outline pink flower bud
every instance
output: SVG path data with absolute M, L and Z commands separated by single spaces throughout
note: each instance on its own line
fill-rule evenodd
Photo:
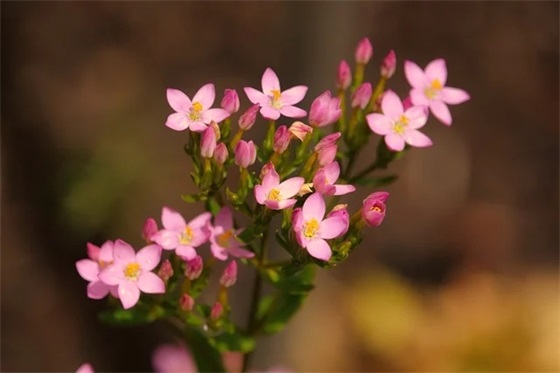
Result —
M 339 119 L 342 114 L 342 111 L 340 107 L 340 102 L 339 98 L 332 98 L 330 91 L 326 91 L 316 98 L 311 105 L 309 116 L 309 122 L 311 126 L 318 127 L 323 127 L 333 123 Z
M 220 128 L 217 122 L 213 121 L 212 120 L 209 126 L 209 127 L 213 128 L 214 131 L 216 136 L 216 141 L 219 141 L 221 137 L 221 133 Z
M 405 111 L 412 106 L 412 101 L 410 96 L 408 96 L 403 100 L 402 104 L 403 106 L 403 110 L 405 110 Z
M 188 279 L 193 280 L 197 279 L 201 275 L 203 268 L 203 261 L 201 256 L 197 255 L 194 259 L 191 260 L 186 262 L 185 275 Z
M 87 254 L 90 259 L 97 262 L 99 261 L 99 257 L 100 247 L 97 246 L 89 242 L 86 244 L 87 248 Z
M 307 135 L 312 133 L 313 129 L 313 128 L 304 124 L 304 123 L 300 121 L 296 121 L 292 123 L 292 124 L 289 128 L 290 133 L 301 141 L 303 141 Z
M 320 140 L 315 147 L 318 157 L 318 162 L 320 166 L 325 166 L 333 162 L 336 156 L 337 150 L 337 140 L 341 137 L 341 133 L 337 132 L 327 136 Z
M 154 234 L 158 232 L 158 227 L 156 221 L 152 218 L 148 218 L 145 222 L 143 227 L 142 234 L 142 238 L 148 243 L 152 242 L 151 238 Z
M 281 125 L 276 131 L 274 137 L 273 150 L 278 153 L 281 154 L 286 150 L 289 145 L 291 139 L 290 134 L 286 125 Z
M 224 143 L 218 143 L 214 152 L 214 159 L 217 163 L 221 165 L 224 164 L 227 159 L 228 155 L 228 151 L 227 148 Z
M 373 54 L 373 49 L 372 45 L 370 41 L 367 37 L 365 37 L 359 41 L 355 51 L 355 59 L 357 63 L 362 64 L 367 64 L 371 58 Z
M 391 78 L 394 74 L 396 69 L 397 59 L 394 50 L 390 50 L 390 51 L 384 59 L 381 66 L 380 71 L 381 71 L 381 75 L 387 79 Z
M 255 122 L 260 106 L 259 104 L 254 104 L 245 112 L 241 116 L 238 121 L 238 124 L 240 128 L 246 131 L 250 129 L 253 125 Z
M 236 90 L 232 89 L 226 89 L 224 93 L 224 96 L 221 102 L 221 107 L 227 111 L 231 114 L 235 113 L 239 110 L 240 104 L 239 98 L 237 93 Z
M 341 132 L 337 132 L 326 136 L 317 143 L 314 149 L 314 150 L 318 152 L 324 148 L 329 147 L 333 145 L 336 145 L 336 143 L 341 136 Z
M 221 303 L 217 302 L 216 302 L 212 308 L 211 311 L 210 315 L 211 319 L 215 321 L 219 319 L 222 316 L 223 312 L 223 306 Z
M 160 268 L 157 273 L 160 278 L 165 282 L 166 282 L 172 277 L 174 272 L 173 271 L 172 266 L 169 260 L 165 260 L 161 265 Z
M 363 201 L 361 216 L 368 226 L 379 226 L 382 222 L 385 216 L 386 208 L 385 202 L 389 196 L 389 192 L 375 192 L 367 196 Z
M 233 286 L 236 282 L 237 278 L 237 264 L 235 260 L 233 260 L 228 264 L 223 273 L 220 279 L 220 284 L 224 287 L 229 287 Z
M 234 150 L 235 154 L 235 163 L 242 168 L 246 168 L 254 163 L 256 159 L 256 150 L 253 141 L 246 142 L 245 140 L 240 140 L 236 146 Z
M 201 156 L 205 158 L 212 158 L 217 144 L 216 135 L 215 130 L 210 126 L 204 130 L 202 135 L 201 144 Z
M 360 107 L 363 111 L 367 105 L 372 95 L 372 85 L 368 82 L 361 84 L 352 95 L 352 100 L 351 105 L 353 108 Z
M 272 170 L 276 170 L 273 164 L 274 163 L 268 162 L 262 168 L 259 176 L 262 181 L 266 175 Z
M 341 235 L 345 234 L 348 230 L 349 226 L 350 218 L 349 214 L 347 210 L 347 205 L 345 204 L 339 204 L 335 206 L 327 216 L 327 218 L 334 217 L 340 218 L 344 223 L 346 227 L 345 231 Z
M 195 301 L 194 300 L 190 295 L 185 293 L 185 294 L 182 295 L 179 301 L 180 307 L 182 310 L 187 312 L 192 310 L 194 306 Z
M 346 61 L 342 60 L 339 65 L 338 67 L 337 84 L 337 88 L 345 90 L 350 86 L 352 79 L 352 75 L 350 67 Z

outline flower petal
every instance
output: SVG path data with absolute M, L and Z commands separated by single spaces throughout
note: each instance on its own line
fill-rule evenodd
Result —
M 181 233 L 185 229 L 187 224 L 181 214 L 176 211 L 172 209 L 167 207 L 163 207 L 161 219 L 162 219 L 162 223 L 165 229 Z
M 138 302 L 140 295 L 140 291 L 135 283 L 131 281 L 125 281 L 120 283 L 118 287 L 118 294 L 124 309 L 129 309 L 133 307 Z
M 320 193 L 314 193 L 308 197 L 304 204 L 302 209 L 302 213 L 304 221 L 307 221 L 315 218 L 318 222 L 322 221 L 325 214 L 325 202 L 323 198 Z
M 101 261 L 108 263 L 113 261 L 113 249 L 114 245 L 113 241 L 108 240 L 104 243 L 103 244 L 100 249 L 99 252 L 98 260 Z
M 202 115 L 203 121 L 204 123 L 209 124 L 213 121 L 217 122 L 215 123 L 220 123 L 231 115 L 228 111 L 220 108 L 212 108 L 214 109 L 209 109 L 203 112 Z
M 452 123 L 452 119 L 451 114 L 447 106 L 444 102 L 440 101 L 434 101 L 430 102 L 430 109 L 434 116 L 444 124 L 450 126 Z
M 110 265 L 101 271 L 98 276 L 101 281 L 110 286 L 117 285 L 123 281 L 124 277 L 123 266 L 116 264 L 112 264 L 114 265 Z
M 286 106 L 282 106 L 280 109 L 280 113 L 285 116 L 291 118 L 301 118 L 306 116 L 307 112 L 304 110 L 300 108 L 293 106 L 288 106 L 290 105 Z
M 192 101 L 193 103 L 198 102 L 202 105 L 203 110 L 206 110 L 212 107 L 215 99 L 215 89 L 214 84 L 208 83 L 200 88 L 194 96 Z
M 174 113 L 169 115 L 165 124 L 167 127 L 172 129 L 176 131 L 182 131 L 188 128 L 190 123 L 185 113 Z
M 97 280 L 89 283 L 87 287 L 87 294 L 88 298 L 93 299 L 101 299 L 105 297 L 109 292 L 109 288 L 106 284 L 99 280 Z
M 307 246 L 306 248 L 309 254 L 313 257 L 321 260 L 328 261 L 332 255 L 331 248 L 325 240 L 317 238 L 308 242 Z
M 461 89 L 449 87 L 444 87 L 440 93 L 440 99 L 447 104 L 460 104 L 470 99 L 470 95 L 465 91 Z
M 249 100 L 254 104 L 258 104 L 262 106 L 269 104 L 270 98 L 263 93 L 253 88 L 249 87 L 245 87 L 244 90 Z
M 408 60 L 404 62 L 404 66 L 405 74 L 409 84 L 414 88 L 421 88 L 421 89 L 425 88 L 428 83 L 423 70 L 419 66 L 413 62 Z
M 140 275 L 138 279 L 137 284 L 138 289 L 145 293 L 152 294 L 160 294 L 165 293 L 165 285 L 162 279 L 153 272 L 145 272 Z
M 75 373 L 95 373 L 91 364 L 87 363 L 84 363 L 77 369 Z
M 399 135 L 392 133 L 389 134 L 385 136 L 385 141 L 388 148 L 394 151 L 401 151 L 403 150 L 405 146 L 405 142 L 403 138 Z
M 419 131 L 415 130 L 409 130 L 411 131 L 407 131 L 404 135 L 404 138 L 405 142 L 415 147 L 427 147 L 432 145 L 433 144 L 430 138 L 424 134 Z
M 177 255 L 185 260 L 189 261 L 194 259 L 197 255 L 197 253 L 195 249 L 191 246 L 183 245 L 178 245 L 176 251 L 175 250 L 176 254 Z
M 224 231 L 225 231 L 229 230 L 233 228 L 233 215 L 232 210 L 228 207 L 223 207 L 216 216 L 215 219 L 215 224 L 213 225 L 217 226 L 222 227 Z
M 381 105 L 382 110 L 385 115 L 391 118 L 396 118 L 402 115 L 404 111 L 402 103 L 400 99 L 394 91 L 389 90 L 384 93 L 382 100 Z
M 179 244 L 180 236 L 179 232 L 163 229 L 154 234 L 151 238 L 152 240 L 166 250 L 174 250 Z
M 428 106 L 431 100 L 426 96 L 424 88 L 414 88 L 409 91 L 410 100 L 413 105 L 422 106 Z
M 169 88 L 166 93 L 168 102 L 171 107 L 178 113 L 188 113 L 192 105 L 192 104 L 188 96 L 180 90 Z
M 281 112 L 276 109 L 269 106 L 262 106 L 260 110 L 261 115 L 265 118 L 267 119 L 276 120 L 280 117 L 280 113 Z
M 346 185 L 336 184 L 338 185 L 334 185 L 335 190 L 334 195 L 343 195 L 354 192 L 357 189 L 352 185 Z
M 406 110 L 404 114 L 409 120 L 408 127 L 412 129 L 417 129 L 422 127 L 426 124 L 428 117 L 427 109 L 422 106 L 413 106 Z
M 283 199 L 291 198 L 297 194 L 300 190 L 305 181 L 304 177 L 295 177 L 288 179 L 278 185 L 278 188 Z
M 386 116 L 382 114 L 377 113 L 367 114 L 366 118 L 368 125 L 373 132 L 379 135 L 385 135 L 389 134 L 392 130 L 392 120 Z
M 272 95 L 272 91 L 274 90 L 281 91 L 280 84 L 278 77 L 274 71 L 270 68 L 267 68 L 264 73 L 262 77 L 261 83 L 262 85 L 262 91 L 265 95 L 270 96 Z
M 99 264 L 93 260 L 87 259 L 82 259 L 75 263 L 76 268 L 80 276 L 85 280 L 89 281 L 93 281 L 98 279 L 99 269 Z
M 262 181 L 262 185 L 267 193 L 270 189 L 275 188 L 279 185 L 280 181 L 279 175 L 278 174 L 275 170 L 273 167 L 264 177 Z
M 197 229 L 200 228 L 205 227 L 209 221 L 210 221 L 212 216 L 210 212 L 206 212 L 199 215 L 193 219 L 188 223 L 188 226 L 193 229 Z
M 207 129 L 208 126 L 202 121 L 191 121 L 189 125 L 190 130 L 194 132 L 202 132 Z
M 432 61 L 426 66 L 425 71 L 425 75 L 429 83 L 437 79 L 443 87 L 446 83 L 447 75 L 447 71 L 446 64 L 445 60 L 440 58 Z
M 154 269 L 159 263 L 161 258 L 161 252 L 162 248 L 158 245 L 152 244 L 153 245 L 148 245 L 137 252 L 136 257 L 136 261 L 141 265 L 142 269 L 146 271 L 150 271 Z
M 228 250 L 231 255 L 238 258 L 250 258 L 254 257 L 255 254 L 252 252 L 248 250 L 238 247 L 232 247 Z
M 329 164 L 324 167 L 323 167 L 328 183 L 329 184 L 333 184 L 338 180 L 340 173 L 340 167 L 338 163 L 339 162 L 334 161 Z
M 131 262 L 135 260 L 136 256 L 135 252 L 131 245 L 126 242 L 119 239 L 115 241 L 113 249 L 113 257 L 115 262 Z
M 280 210 L 282 210 L 294 206 L 297 201 L 296 199 L 285 199 L 277 202 L 277 209 Z
M 307 92 L 308 88 L 307 86 L 299 85 L 286 90 L 281 93 L 281 102 L 285 105 L 293 105 L 298 103 L 303 100 Z
M 226 250 L 220 246 L 216 244 L 211 244 L 211 252 L 214 257 L 219 260 L 224 261 L 228 258 L 228 254 Z
M 336 217 L 331 217 L 326 219 L 321 222 L 319 227 L 318 236 L 324 239 L 332 239 L 340 236 L 345 233 L 348 227 L 345 221 L 342 218 L 334 216 Z

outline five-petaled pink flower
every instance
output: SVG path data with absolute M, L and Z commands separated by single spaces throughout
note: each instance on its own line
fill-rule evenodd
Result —
M 100 272 L 99 277 L 105 284 L 112 286 L 118 285 L 118 294 L 122 304 L 125 309 L 131 308 L 138 302 L 140 295 L 140 291 L 150 294 L 160 294 L 165 293 L 165 285 L 162 279 L 151 271 L 159 264 L 161 257 L 161 247 L 154 244 L 146 246 L 136 253 L 132 247 L 127 243 L 121 240 L 116 240 L 113 249 L 113 263 Z
M 209 232 L 207 228 L 207 224 L 211 218 L 210 212 L 203 213 L 194 218 L 187 224 L 181 214 L 174 210 L 167 207 L 162 208 L 162 223 L 164 228 L 151 237 L 152 239 L 165 250 L 171 250 L 176 249 L 176 254 L 186 260 L 191 260 L 195 258 L 197 254 L 195 248 L 207 242 L 209 236 Z
M 98 278 L 99 272 L 109 265 L 113 262 L 113 241 L 107 241 L 100 247 L 99 247 L 90 243 L 87 244 L 89 259 L 83 259 L 76 262 L 76 268 L 80 276 L 89 282 L 87 288 L 87 296 L 92 299 L 103 299 L 110 291 L 113 296 L 118 297 L 117 288 L 113 286 L 109 286 L 103 282 Z
M 339 163 L 335 161 L 319 169 L 316 173 L 313 179 L 313 186 L 317 192 L 326 195 L 342 195 L 350 193 L 355 191 L 355 187 L 351 185 L 333 184 L 338 180 L 340 173 L 340 168 Z
M 428 64 L 424 71 L 416 64 L 410 61 L 405 61 L 404 67 L 407 80 L 412 87 L 410 95 L 413 105 L 417 105 L 429 107 L 433 115 L 444 124 L 449 126 L 452 122 L 452 117 L 448 108 L 447 103 L 453 105 L 462 103 L 470 99 L 470 95 L 464 90 L 445 86 L 447 78 L 447 71 L 445 59 L 436 59 Z
M 193 131 L 197 132 L 201 132 L 207 128 L 207 125 L 214 121 L 218 123 L 230 116 L 229 112 L 221 108 L 211 108 L 215 100 L 215 88 L 213 84 L 209 83 L 199 89 L 191 101 L 189 97 L 181 91 L 176 89 L 167 88 L 167 98 L 169 105 L 177 112 L 168 116 L 166 126 L 177 131 L 182 131 L 189 128 Z
M 282 115 L 292 118 L 300 118 L 306 116 L 306 111 L 300 108 L 293 106 L 303 100 L 308 88 L 302 85 L 293 87 L 281 92 L 280 82 L 276 74 L 271 68 L 267 68 L 263 74 L 261 83 L 262 87 L 262 92 L 250 87 L 245 87 L 244 89 L 250 101 L 254 104 L 259 104 L 261 115 L 267 119 L 276 120 Z
M 376 113 L 368 114 L 366 119 L 371 130 L 377 134 L 385 136 L 385 142 L 388 148 L 394 151 L 400 151 L 404 149 L 406 143 L 415 147 L 426 147 L 432 145 L 432 141 L 425 135 L 417 130 L 425 125 L 427 118 L 426 108 L 419 106 L 414 106 L 404 111 L 403 105 L 399 97 L 392 91 L 387 91 L 384 95 L 381 104 L 383 114 Z
M 279 210 L 291 207 L 298 201 L 293 198 L 300 190 L 305 181 L 303 177 L 294 177 L 286 180 L 280 183 L 280 177 L 273 167 L 262 179 L 262 184 L 254 186 L 254 193 L 256 201 L 260 204 L 274 210 Z
M 214 257 L 223 261 L 227 259 L 229 255 L 240 258 L 250 258 L 254 256 L 254 253 L 243 248 L 243 243 L 239 240 L 237 236 L 243 229 L 235 230 L 233 226 L 233 215 L 231 210 L 227 207 L 223 207 L 214 218 L 214 224 L 212 225 L 208 224 L 210 231 L 210 235 L 211 251 Z
M 337 215 L 325 218 L 325 203 L 323 198 L 320 193 L 313 193 L 305 202 L 302 208 L 295 209 L 292 216 L 293 228 L 298 242 L 302 247 L 307 249 L 308 253 L 315 258 L 326 261 L 329 260 L 332 254 L 330 246 L 325 240 L 339 237 L 347 232 L 348 227 L 345 220 L 340 216 Z

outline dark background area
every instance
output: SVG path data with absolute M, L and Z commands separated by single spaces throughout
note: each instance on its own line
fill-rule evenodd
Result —
M 264 340 L 255 360 L 256 370 L 279 364 L 296 371 L 558 371 L 558 270 L 559 2 L 1 2 L 2 72 L 2 288 L 2 371 L 74 371 L 83 361 L 91 361 L 98 371 L 147 371 L 153 349 L 171 338 L 157 326 L 117 329 L 99 324 L 95 315 L 106 303 L 86 299 L 84 282 L 76 273 L 73 262 L 85 256 L 85 243 L 121 237 L 140 244 L 139 230 L 147 216 L 158 217 L 164 204 L 191 213 L 178 196 L 192 191 L 189 162 L 181 150 L 187 136 L 163 127 L 170 110 L 165 98 L 165 88 L 176 87 L 192 95 L 203 83 L 214 82 L 219 101 L 224 88 L 237 88 L 244 108 L 249 105 L 241 87 L 258 87 L 263 70 L 270 66 L 277 72 L 284 88 L 303 83 L 311 88 L 302 106 L 307 109 L 313 98 L 326 89 L 334 89 L 335 70 L 340 59 L 352 60 L 355 44 L 363 35 L 371 38 L 375 53 L 365 79 L 376 83 L 379 63 L 390 48 L 396 50 L 399 66 L 390 86 L 403 97 L 408 90 L 401 63 L 408 58 L 423 66 L 436 57 L 446 58 L 449 72 L 448 85 L 468 90 L 472 98 L 468 103 L 451 108 L 455 123 L 449 129 L 432 119 L 426 128 L 435 145 L 429 149 L 415 149 L 391 168 L 402 177 L 392 186 L 387 218 L 381 227 L 370 231 L 361 248 L 335 270 L 322 272 L 306 307 L 286 332 Z M 250 274 L 242 273 L 236 289 L 237 315 L 245 316 Z M 356 192 L 350 204 L 355 209 L 368 190 Z M 358 168 L 370 163 L 367 151 L 358 160 Z

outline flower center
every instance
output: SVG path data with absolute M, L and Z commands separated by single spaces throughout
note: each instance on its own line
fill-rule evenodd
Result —
M 317 232 L 319 228 L 319 223 L 316 219 L 312 219 L 308 221 L 307 221 L 305 225 L 304 226 L 304 233 L 305 237 L 309 239 L 314 237 Z
M 271 93 L 272 94 L 271 101 L 271 106 L 274 108 L 279 109 L 282 105 L 280 100 L 281 98 L 281 94 L 280 90 L 272 90 Z
M 370 208 L 370 211 L 381 212 L 382 212 L 382 209 L 381 208 L 377 206 L 374 206 Z
M 428 99 L 435 99 L 438 93 L 443 87 L 443 86 L 439 80 L 440 79 L 436 79 L 431 82 L 431 83 L 425 90 L 425 95 L 426 95 Z
M 127 265 L 124 269 L 124 273 L 125 277 L 132 280 L 136 280 L 141 270 L 141 268 L 140 264 L 136 262 L 132 262 Z
M 220 247 L 227 248 L 229 245 L 231 240 L 234 235 L 232 230 L 229 230 L 217 236 L 217 242 Z
M 401 135 L 405 132 L 405 128 L 407 127 L 409 123 L 409 119 L 404 115 L 401 115 L 401 116 L 397 122 L 395 123 L 393 128 L 394 132 L 400 135 Z
M 281 200 L 280 191 L 277 189 L 273 189 L 269 191 L 268 195 L 268 199 L 274 201 L 279 201 Z
M 180 239 L 181 244 L 188 245 L 192 240 L 194 236 L 194 233 L 191 227 L 187 226 L 182 233 Z
M 194 102 L 191 107 L 189 115 L 189 118 L 194 121 L 199 120 L 201 116 L 202 115 L 200 115 L 203 109 L 202 104 L 199 102 Z

